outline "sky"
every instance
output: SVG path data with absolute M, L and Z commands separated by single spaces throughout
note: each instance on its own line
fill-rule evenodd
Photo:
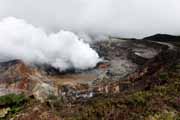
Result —
M 62 29 L 66 30 L 70 30 L 74 32 L 83 32 L 91 34 L 103 34 L 111 36 L 128 37 L 142 38 L 143 37 L 158 33 L 163 33 L 176 35 L 180 35 L 180 5 L 180 0 L 0 0 L 0 19 L 10 16 L 26 20 L 27 22 L 32 24 L 43 29 L 47 32 L 56 32 Z

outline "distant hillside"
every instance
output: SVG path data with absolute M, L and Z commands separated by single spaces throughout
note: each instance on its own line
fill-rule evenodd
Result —
M 164 34 L 157 34 L 155 35 L 143 38 L 143 40 L 147 40 L 160 41 L 173 41 L 171 40 L 176 41 L 180 41 L 180 36 L 176 36 Z

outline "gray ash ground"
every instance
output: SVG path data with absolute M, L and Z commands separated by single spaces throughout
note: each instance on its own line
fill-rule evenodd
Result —
M 91 46 L 98 52 L 98 53 L 103 60 L 102 62 L 98 64 L 96 68 L 84 71 L 74 72 L 70 72 L 63 75 L 58 75 L 59 79 L 58 78 L 59 83 L 60 81 L 66 83 L 72 82 L 73 83 L 87 83 L 91 85 L 100 84 L 102 83 L 100 82 L 112 82 L 127 78 L 128 76 L 137 70 L 142 66 L 149 60 L 156 56 L 157 55 L 162 51 L 165 46 L 158 43 L 139 40 L 132 40 L 112 39 L 110 40 L 97 42 Z M 57 80 L 57 76 L 49 76 Z
M 143 69 L 145 65 L 159 55 L 162 51 L 166 50 L 170 47 L 168 45 L 162 44 L 150 41 L 134 40 L 128 40 L 116 39 L 115 38 L 105 41 L 95 42 L 97 43 L 92 44 L 92 47 L 97 51 L 101 58 L 104 60 L 100 63 L 93 69 L 88 70 L 84 71 L 76 71 L 67 72 L 63 74 L 57 74 L 48 75 L 48 79 L 49 79 L 54 82 L 55 85 L 58 89 L 58 94 L 61 96 L 65 95 L 69 98 L 74 98 L 75 100 L 78 95 L 78 97 L 87 96 L 87 98 L 96 94 L 102 93 L 115 92 L 119 92 L 120 87 L 118 82 L 121 81 L 129 79 L 129 77 L 135 73 L 136 77 L 141 75 L 136 75 L 137 71 Z

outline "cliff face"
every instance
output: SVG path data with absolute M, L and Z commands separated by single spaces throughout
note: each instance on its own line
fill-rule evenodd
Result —
M 1 83 L 0 85 L 2 90 L 4 89 L 5 91 L 14 92 L 18 92 L 22 90 L 27 90 L 28 88 L 29 75 L 33 74 L 32 73 L 31 69 L 28 68 L 22 61 L 18 60 L 14 60 L 12 61 L 11 61 L 0 63 L 0 83 Z M 2 93 L 3 95 L 3 92 Z
M 47 96 L 51 94 L 50 92 L 54 92 L 54 88 L 52 86 L 52 81 L 49 80 L 44 76 L 35 68 L 29 66 L 19 60 L 11 60 L 13 61 L 4 62 L 0 63 L 0 90 L 1 88 L 0 96 L 12 93 L 18 94 L 23 93 L 27 94 L 28 96 L 33 95 L 38 99 L 42 101 L 44 101 L 45 98 L 47 98 Z M 51 93 L 53 94 L 55 94 L 55 93 Z

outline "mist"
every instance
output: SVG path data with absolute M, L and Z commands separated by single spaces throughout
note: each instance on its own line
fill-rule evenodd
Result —
M 68 30 L 78 33 L 79 32 L 84 32 L 90 34 L 99 34 L 112 36 L 141 38 L 150 35 L 158 33 L 163 33 L 176 35 L 180 35 L 180 13 L 179 15 L 180 7 L 180 0 L 0 0 L 0 19 L 5 18 L 3 17 L 13 16 L 17 18 L 24 19 L 29 23 L 33 24 L 33 25 L 45 30 L 47 33 L 56 32 L 61 29 Z

